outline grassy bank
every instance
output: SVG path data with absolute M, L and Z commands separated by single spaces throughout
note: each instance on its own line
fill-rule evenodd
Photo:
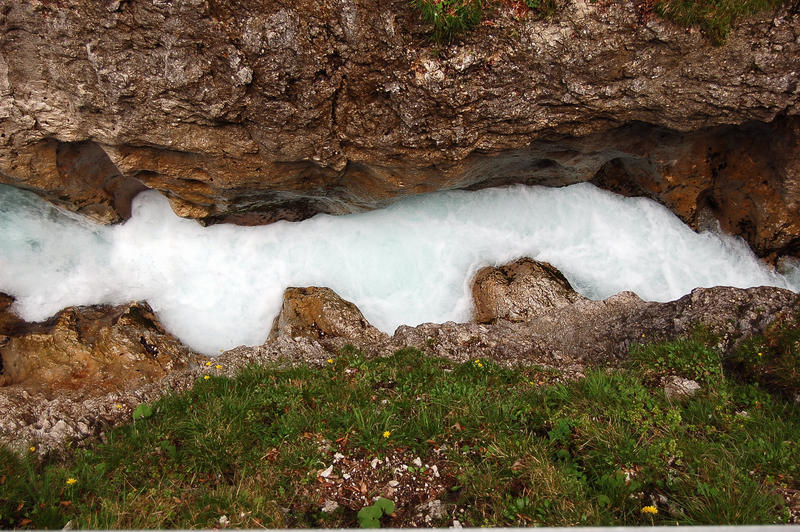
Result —
M 322 368 L 251 367 L 233 379 L 213 376 L 213 368 L 186 395 L 167 397 L 141 410 L 135 423 L 110 432 L 105 442 L 72 451 L 68 461 L 36 460 L 0 450 L 0 527 L 61 528 L 70 520 L 75 528 L 304 527 L 360 526 L 359 511 L 380 495 L 394 502 L 393 514 L 377 511 L 381 526 L 451 525 L 455 518 L 465 526 L 690 524 L 713 523 L 783 523 L 797 518 L 786 498 L 800 490 L 800 409 L 782 393 L 768 393 L 748 365 L 798 370 L 797 332 L 779 330 L 770 337 L 754 339 L 729 360 L 722 361 L 703 335 L 680 341 L 635 348 L 627 368 L 588 371 L 583 380 L 560 383 L 557 373 L 532 367 L 505 369 L 484 359 L 458 364 L 406 349 L 386 359 L 366 360 L 355 350 L 343 352 Z M 659 384 L 661 376 L 677 374 L 699 380 L 702 390 L 683 402 L 668 402 Z
M 797 4 L 797 0 L 637 0 L 636 7 L 640 19 L 644 21 L 654 14 L 683 27 L 698 27 L 713 43 L 720 45 L 724 43 L 728 35 L 738 20 L 761 13 L 766 13 L 785 5 Z M 554 0 L 410 0 L 410 5 L 420 13 L 421 19 L 432 26 L 431 38 L 437 42 L 451 42 L 480 23 L 486 12 L 499 5 L 506 5 L 520 18 L 547 18 L 552 16 L 558 11 L 558 2 Z

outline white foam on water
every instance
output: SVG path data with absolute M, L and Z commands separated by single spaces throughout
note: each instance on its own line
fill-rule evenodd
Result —
M 713 233 L 695 233 L 664 207 L 644 198 L 623 198 L 585 183 L 562 188 L 516 186 L 471 192 L 451 191 L 410 198 L 381 210 L 345 216 L 318 215 L 300 223 L 280 222 L 262 227 L 242 227 L 223 224 L 207 227 L 175 216 L 165 198 L 152 190 L 135 197 L 132 218 L 119 226 L 103 227 L 50 206 L 30 193 L 0 186 L 0 290 L 16 296 L 15 310 L 26 320 L 43 320 L 66 306 L 148 300 L 166 327 L 188 345 L 209 355 L 239 345 L 259 345 L 265 340 L 286 286 L 327 286 L 357 305 L 372 324 L 390 334 L 398 325 L 468 320 L 473 309 L 468 284 L 479 267 L 498 265 L 523 256 L 547 261 L 559 268 L 579 292 L 598 300 L 628 289 L 647 300 L 672 301 L 699 286 L 777 286 L 799 290 L 800 266 L 790 261 L 783 276 L 762 265 L 741 239 Z

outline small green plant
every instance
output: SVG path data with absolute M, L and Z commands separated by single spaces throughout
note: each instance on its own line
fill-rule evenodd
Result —
M 707 334 L 703 330 L 697 329 L 689 338 L 682 338 L 667 342 L 632 346 L 630 355 L 633 365 L 638 366 L 647 376 L 658 377 L 674 374 L 706 384 L 717 384 L 723 377 L 722 366 L 719 353 L 714 346 L 714 338 Z
M 380 518 L 384 515 L 389 515 L 393 513 L 395 508 L 394 502 L 385 498 L 379 497 L 372 505 L 364 507 L 358 512 L 357 516 L 361 528 L 380 528 Z
M 450 42 L 464 31 L 474 28 L 482 20 L 482 0 L 411 0 L 411 6 L 420 12 L 424 21 L 433 25 L 432 39 L 437 42 Z
M 134 420 L 143 419 L 150 417 L 153 413 L 153 412 L 150 406 L 144 403 L 137 406 L 134 410 L 132 416 Z

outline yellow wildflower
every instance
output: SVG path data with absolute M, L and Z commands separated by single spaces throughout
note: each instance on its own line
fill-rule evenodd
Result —
M 758 352 L 758 356 L 761 357 L 763 356 L 763 353 L 762 352 Z
M 31 446 L 29 449 L 30 452 L 34 452 L 36 451 L 36 447 L 35 446 Z
M 213 364 L 209 361 L 208 360 L 205 364 L 206 367 L 207 365 L 207 367 L 212 365 Z
M 385 438 L 389 438 L 391 434 L 391 432 L 389 431 L 384 431 L 383 436 Z
M 331 364 L 335 361 L 331 358 L 330 358 L 326 360 L 328 361 L 327 362 L 330 364 Z
M 124 406 L 121 404 L 116 404 L 114 405 L 116 409 L 120 409 Z
M 658 511 L 656 507 L 651 505 L 650 506 L 646 506 L 641 509 L 641 512 L 646 514 L 650 514 L 654 515 L 658 513 Z
M 210 376 L 208 375 L 204 375 L 204 380 L 209 380 L 210 378 Z
M 66 484 L 68 485 L 72 485 L 78 482 L 77 479 L 71 477 L 66 480 Z
M 215 367 L 215 368 L 219 370 L 222 369 L 222 365 L 217 364 Z

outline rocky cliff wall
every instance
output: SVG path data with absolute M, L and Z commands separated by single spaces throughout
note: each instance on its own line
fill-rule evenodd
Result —
M 52 201 L 110 223 L 127 217 L 131 197 L 146 187 L 163 191 L 178 214 L 211 222 L 264 223 L 280 219 L 299 219 L 321 211 L 339 213 L 380 206 L 402 196 L 435 190 L 520 182 L 560 185 L 589 180 L 624 193 L 648 195 L 664 203 L 696 228 L 716 218 L 726 230 L 743 235 L 760 255 L 795 253 L 800 249 L 800 84 L 800 15 L 784 9 L 740 22 L 724 46 L 715 47 L 698 32 L 655 19 L 639 21 L 634 4 L 563 0 L 555 17 L 544 21 L 519 19 L 500 5 L 489 21 L 457 43 L 437 46 L 427 39 L 427 28 L 405 0 L 206 0 L 30 0 L 0 0 L 0 181 L 35 190 Z

